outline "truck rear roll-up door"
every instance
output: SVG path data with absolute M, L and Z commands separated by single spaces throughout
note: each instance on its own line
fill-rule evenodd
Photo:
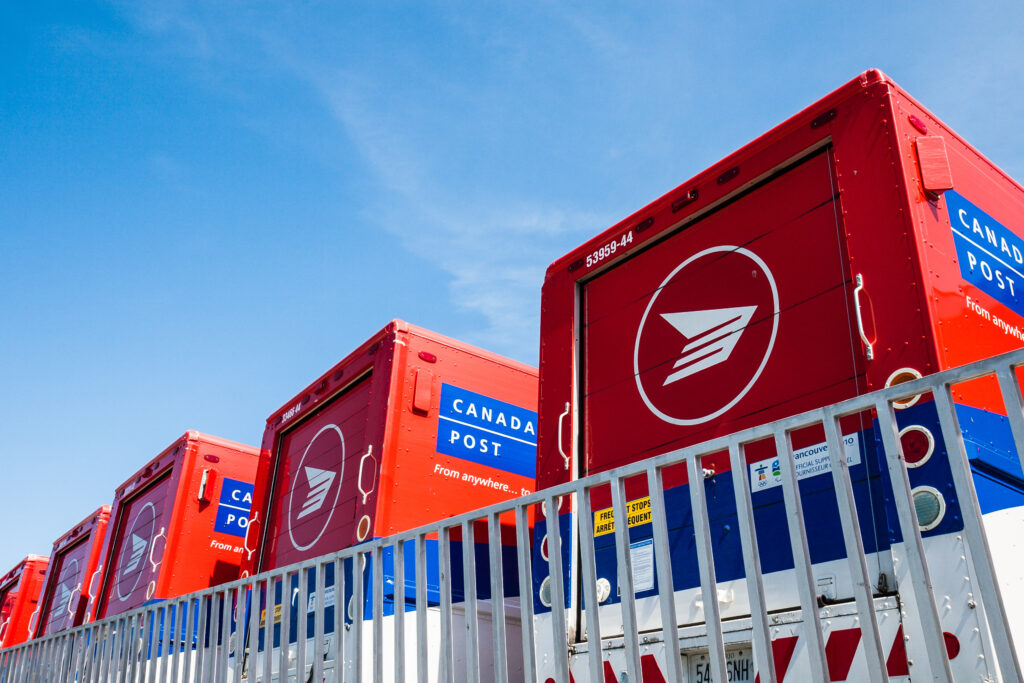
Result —
M 583 471 L 586 475 L 845 398 L 856 393 L 856 375 L 851 336 L 849 293 L 829 150 L 825 149 L 784 171 L 713 212 L 582 285 Z
M 88 577 L 84 576 L 89 553 L 92 547 L 92 536 L 87 534 L 75 545 L 62 551 L 54 560 L 59 564 L 51 570 L 57 578 L 53 587 L 41 606 L 43 626 L 40 635 L 45 636 L 72 627 L 77 613 L 86 606 L 82 600 L 83 582 Z
M 368 497 L 365 505 L 359 489 L 360 462 L 367 449 L 366 426 L 369 407 L 371 376 L 367 375 L 285 434 L 277 454 L 276 471 L 262 569 L 270 569 L 342 549 L 356 543 L 356 526 L 375 500 Z M 363 472 L 365 481 L 376 481 L 377 473 Z M 366 467 L 376 466 L 379 460 L 368 460 Z
M 108 574 L 103 606 L 98 616 L 111 616 L 139 607 L 155 595 L 150 584 L 156 581 L 166 541 L 166 507 L 169 486 L 172 480 L 172 470 L 168 469 L 165 474 L 125 504 L 120 515 L 118 538 L 110 549 L 111 565 Z M 158 542 L 161 547 L 153 548 Z

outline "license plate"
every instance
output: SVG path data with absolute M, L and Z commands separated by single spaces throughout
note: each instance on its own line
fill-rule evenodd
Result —
M 751 649 L 747 647 L 730 649 L 726 651 L 726 667 L 727 681 L 735 683 L 752 683 L 755 679 L 755 669 Z M 689 680 L 693 683 L 714 683 L 709 658 L 707 654 L 688 655 L 689 667 Z

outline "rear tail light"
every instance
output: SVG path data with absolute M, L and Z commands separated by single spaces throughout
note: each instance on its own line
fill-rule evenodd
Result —
M 935 528 L 942 520 L 945 513 L 946 505 L 942 494 L 935 488 L 928 486 L 921 486 L 912 490 L 912 497 L 917 515 L 919 526 L 922 531 L 927 531 Z
M 919 467 L 929 460 L 934 450 L 935 444 L 934 436 L 930 430 L 920 425 L 912 425 L 902 429 L 899 433 L 900 444 L 904 459 L 908 467 Z
M 955 659 L 959 655 L 961 647 L 959 640 L 953 633 L 945 632 L 943 634 L 948 658 L 951 660 Z

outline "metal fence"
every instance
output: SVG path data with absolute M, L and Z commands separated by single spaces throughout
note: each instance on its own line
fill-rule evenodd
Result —
M 621 640 L 624 679 L 642 681 L 642 636 L 638 627 L 628 524 L 617 524 L 614 531 L 622 620 L 612 629 L 602 622 L 593 544 L 594 532 L 589 500 L 594 490 L 610 488 L 615 520 L 627 519 L 626 481 L 642 479 L 649 489 L 660 633 L 667 652 L 661 665 L 668 681 L 688 680 L 676 645 L 684 635 L 677 619 L 663 483 L 665 469 L 685 463 L 691 483 L 705 480 L 704 457 L 728 451 L 736 499 L 754 661 L 762 683 L 776 682 L 768 604 L 759 559 L 745 447 L 755 441 L 773 440 L 780 458 L 799 612 L 807 640 L 806 665 L 814 680 L 829 681 L 822 624 L 791 440 L 793 431 L 823 424 L 831 454 L 841 453 L 839 419 L 871 410 L 883 444 L 911 580 L 899 588 L 919 614 L 903 623 L 910 639 L 923 644 L 924 661 L 915 662 L 915 680 L 953 681 L 937 604 L 899 439 L 893 402 L 926 393 L 934 401 L 963 518 L 963 528 L 1001 681 L 1022 679 L 953 402 L 953 385 L 987 375 L 996 376 L 1018 454 L 1024 444 L 1024 415 L 1016 368 L 1024 363 L 1023 349 L 663 455 L 326 556 L 150 606 L 0 651 L 0 683 L 23 681 L 406 681 L 550 680 L 569 683 L 570 656 L 576 657 L 575 679 L 605 680 L 605 652 L 600 646 L 577 647 L 584 631 L 592 644 L 613 629 Z M 846 458 L 832 457 L 832 474 L 860 627 L 868 680 L 888 681 L 883 643 Z M 703 485 L 689 487 L 702 596 L 719 595 Z M 716 599 L 704 601 L 705 623 L 698 625 L 713 681 L 729 681 L 723 623 Z M 547 533 L 545 559 L 537 560 L 532 520 L 567 514 L 569 508 L 588 512 L 569 516 L 574 534 Z M 535 619 L 536 585 L 546 577 L 550 613 Z M 579 565 L 569 574 L 561 547 L 567 542 Z M 556 656 L 538 657 L 539 648 Z

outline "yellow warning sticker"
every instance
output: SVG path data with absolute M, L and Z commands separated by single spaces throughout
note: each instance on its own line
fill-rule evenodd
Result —
M 274 623 L 278 625 L 281 621 L 282 613 L 282 606 L 278 604 L 274 604 Z M 260 622 L 259 626 L 262 628 L 265 624 L 266 609 L 262 609 L 260 613 Z
M 626 509 L 628 526 L 632 527 L 650 523 L 651 519 L 650 497 L 643 497 L 626 503 Z M 594 533 L 595 537 L 615 532 L 615 524 L 613 508 L 609 507 L 594 512 Z

